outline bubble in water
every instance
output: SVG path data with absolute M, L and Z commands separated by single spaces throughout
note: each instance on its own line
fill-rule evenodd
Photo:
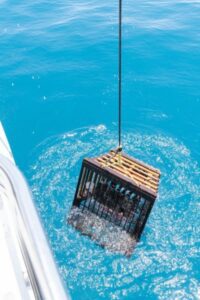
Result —
M 30 172 L 30 181 L 38 210 L 41 216 L 61 273 L 69 288 L 74 299 L 124 299 L 197 299 L 199 291 L 198 278 L 198 259 L 200 248 L 199 238 L 200 234 L 199 186 L 198 163 L 193 159 L 189 150 L 183 143 L 169 136 L 158 134 L 139 132 L 125 131 L 123 137 L 125 151 L 129 154 L 160 169 L 162 174 L 159 197 L 154 206 L 141 240 L 130 259 L 123 256 L 111 253 L 94 244 L 91 240 L 82 236 L 66 223 L 66 218 L 71 207 L 82 160 L 84 157 L 97 156 L 116 146 L 116 129 L 108 129 L 103 125 L 81 129 L 48 139 L 37 147 L 32 157 L 32 168 Z

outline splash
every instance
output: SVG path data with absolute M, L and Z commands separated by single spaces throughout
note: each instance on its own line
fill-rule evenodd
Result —
M 126 152 L 160 169 L 162 173 L 160 192 L 160 196 L 154 207 L 146 227 L 141 241 L 137 246 L 132 257 L 128 259 L 120 255 L 116 255 L 99 247 L 87 238 L 82 236 L 66 223 L 66 217 L 71 207 L 82 159 L 86 156 L 96 156 L 107 151 L 115 146 L 116 137 L 114 129 L 107 129 L 103 124 L 95 127 L 84 128 L 58 136 L 53 137 L 45 141 L 36 148 L 31 158 L 32 164 L 29 176 L 36 204 L 42 219 L 61 273 L 72 294 L 73 299 L 152 299 L 197 299 L 199 294 L 198 271 L 198 259 L 200 248 L 200 219 L 199 200 L 200 194 L 199 183 L 199 166 L 193 159 L 189 150 L 183 143 L 171 137 L 156 133 L 150 135 L 143 132 L 132 132 L 127 130 L 123 137 Z

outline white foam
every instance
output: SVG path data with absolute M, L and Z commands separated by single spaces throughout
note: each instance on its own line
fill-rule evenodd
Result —
M 93 127 L 74 130 L 75 135 L 71 136 L 66 134 L 46 140 L 36 149 L 33 157 L 32 186 L 38 209 L 41 215 L 55 254 L 59 259 L 59 265 L 62 275 L 67 281 L 71 290 L 78 289 L 86 291 L 88 296 L 94 289 L 100 297 L 107 299 L 123 299 L 125 294 L 129 298 L 139 294 L 149 295 L 157 299 L 175 299 L 179 296 L 178 291 L 182 291 L 182 296 L 188 299 L 198 297 L 197 286 L 193 263 L 197 259 L 199 251 L 200 219 L 199 201 L 200 193 L 199 187 L 200 183 L 199 175 L 195 173 L 199 170 L 199 165 L 192 157 L 189 149 L 180 141 L 170 136 L 155 133 L 147 134 L 147 132 L 127 130 L 123 137 L 125 150 L 131 155 L 161 169 L 162 174 L 159 198 L 154 206 L 140 243 L 137 246 L 131 259 L 128 260 L 122 256 L 118 256 L 95 245 L 93 241 L 82 236 L 71 227 L 66 225 L 66 217 L 71 207 L 81 163 L 83 157 L 96 156 L 105 152 L 116 145 L 116 130 L 105 128 L 103 134 Z M 174 282 L 178 282 L 177 288 Z

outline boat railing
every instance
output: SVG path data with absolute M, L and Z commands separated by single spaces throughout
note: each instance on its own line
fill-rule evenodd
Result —
M 28 276 L 27 280 L 32 292 L 31 291 L 32 296 L 28 295 L 26 287 L 21 284 L 21 293 L 22 299 L 44 299 L 51 300 L 60 299 L 58 300 L 70 299 L 68 293 L 64 287 L 48 243 L 33 201 L 31 193 L 25 179 L 22 174 L 13 162 L 4 156 L 0 154 L 0 206 L 6 206 L 6 221 L 9 222 L 18 245 L 18 252 L 21 252 L 21 256 Z M 14 262 L 16 254 L 13 248 L 10 252 L 13 252 Z

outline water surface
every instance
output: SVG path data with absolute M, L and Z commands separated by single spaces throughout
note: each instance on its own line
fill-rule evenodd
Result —
M 66 224 L 66 217 L 71 205 L 82 158 L 101 154 L 117 144 L 117 1 L 88 1 L 65 1 L 13 1 L 0 0 L 0 118 L 4 123 L 17 163 L 27 176 L 33 192 L 34 198 L 62 276 L 74 299 L 122 299 L 126 300 L 155 299 L 200 299 L 200 275 L 199 271 L 200 231 L 199 200 L 200 188 L 200 155 L 199 151 L 200 139 L 199 127 L 200 97 L 199 87 L 200 69 L 199 31 L 200 21 L 200 1 L 175 0 L 160 1 L 156 0 L 139 2 L 129 1 L 124 2 L 123 79 L 123 136 L 124 150 L 129 154 L 161 169 L 162 175 L 159 197 L 149 219 L 140 243 L 131 259 L 109 253 L 95 245 L 88 239 L 81 236 Z

